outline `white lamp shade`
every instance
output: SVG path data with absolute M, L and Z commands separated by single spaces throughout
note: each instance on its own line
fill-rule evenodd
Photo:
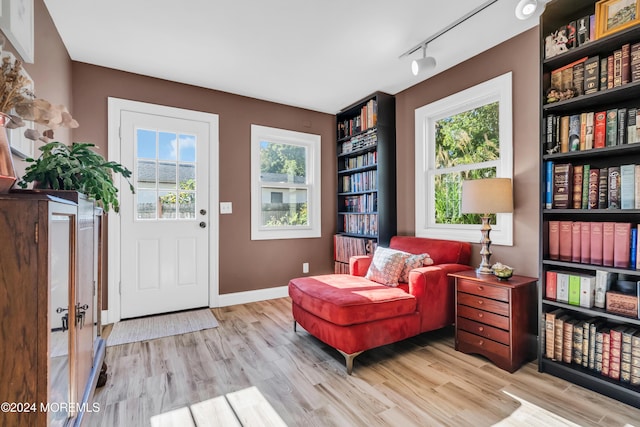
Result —
M 424 57 L 420 59 L 413 60 L 411 67 L 413 75 L 416 76 L 420 73 L 429 70 L 434 69 L 436 65 L 436 60 L 432 57 Z
M 509 213 L 513 212 L 512 182 L 510 178 L 488 178 L 486 179 L 466 180 L 462 182 L 462 194 L 461 213 L 491 214 L 498 213 Z

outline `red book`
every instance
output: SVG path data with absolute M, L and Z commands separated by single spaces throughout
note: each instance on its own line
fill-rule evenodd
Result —
M 571 255 L 571 262 L 581 263 L 581 227 L 582 223 L 580 221 L 576 221 L 572 223 L 571 246 L 572 250 Z
M 580 263 L 587 264 L 591 263 L 591 244 L 590 246 L 591 238 L 591 223 L 586 221 L 581 222 L 581 240 Z
M 603 335 L 603 339 L 602 362 L 602 375 L 609 376 L 610 366 L 610 346 L 611 336 L 610 332 Z
M 559 221 L 555 220 L 550 220 L 552 221 L 548 221 L 549 232 L 548 239 L 548 251 L 549 259 L 554 260 L 560 260 L 559 251 L 559 244 L 560 240 L 559 235 Z
M 631 223 L 616 222 L 614 225 L 614 243 L 613 266 L 619 268 L 629 268 L 630 258 Z
M 559 242 L 560 258 L 561 261 L 571 261 L 572 257 L 572 221 L 560 221 L 560 227 L 559 236 L 560 244 Z
M 595 112 L 594 121 L 594 139 L 593 148 L 604 148 L 606 145 L 606 111 Z
M 621 50 L 622 54 L 621 65 L 621 81 L 622 85 L 629 83 L 631 81 L 630 70 L 630 44 L 628 43 L 622 46 Z
M 591 237 L 590 242 L 591 252 L 591 264 L 598 265 L 602 265 L 603 257 L 603 237 L 602 233 L 603 229 L 603 222 L 591 222 L 590 225 Z
M 625 326 L 621 325 L 610 330 L 610 354 L 609 373 L 609 377 L 615 379 L 620 379 L 621 346 L 622 342 L 622 330 L 625 329 Z
M 607 266 L 613 266 L 614 248 L 615 223 L 611 222 L 603 222 L 602 231 L 602 265 Z
M 546 271 L 545 290 L 545 298 L 551 300 L 556 300 L 557 290 L 557 272 L 553 271 Z

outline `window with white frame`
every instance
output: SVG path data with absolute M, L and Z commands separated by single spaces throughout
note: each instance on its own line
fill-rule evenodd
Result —
M 255 125 L 251 125 L 251 172 L 252 176 L 251 207 L 251 240 L 258 240 L 321 237 L 320 164 L 321 136 L 317 135 Z
M 512 77 L 510 72 L 417 109 L 415 113 L 415 163 L 416 236 L 449 239 L 474 242 L 479 240 L 478 228 L 481 223 L 479 215 L 460 213 L 460 203 L 462 180 L 493 177 L 512 178 L 513 173 L 512 120 Z M 491 216 L 492 231 L 491 236 L 492 244 L 513 245 L 512 214 L 501 213 Z

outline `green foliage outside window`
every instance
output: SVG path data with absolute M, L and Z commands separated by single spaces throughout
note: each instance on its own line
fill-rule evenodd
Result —
M 437 224 L 481 224 L 480 216 L 476 214 L 460 214 L 460 203 L 462 180 L 496 177 L 496 167 L 469 169 L 464 169 L 464 165 L 476 165 L 485 162 L 499 159 L 499 104 L 495 102 L 436 121 L 436 138 L 435 213 L 435 220 Z M 462 166 L 464 170 L 449 171 L 453 168 Z M 490 220 L 495 223 L 495 216 Z
M 179 182 L 180 190 L 191 190 L 189 191 L 183 191 L 179 192 L 177 199 L 179 203 L 183 205 L 193 203 L 195 202 L 195 192 L 192 192 L 195 190 L 196 182 L 194 179 L 189 179 Z M 176 193 L 173 192 L 162 196 L 159 198 L 162 204 L 176 204 Z

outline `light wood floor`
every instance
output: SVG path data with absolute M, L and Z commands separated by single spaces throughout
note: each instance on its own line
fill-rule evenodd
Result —
M 108 383 L 96 392 L 94 401 L 100 403 L 100 412 L 89 414 L 87 426 L 149 426 L 151 417 L 170 412 L 192 414 L 201 402 L 242 402 L 242 392 L 255 393 L 287 426 L 529 426 L 533 425 L 628 426 L 640 427 L 640 410 L 634 408 L 546 374 L 539 374 L 535 362 L 529 363 L 513 374 L 501 370 L 482 357 L 462 354 L 453 350 L 453 330 L 449 328 L 369 351 L 355 359 L 353 376 L 346 375 L 343 356 L 300 329 L 294 334 L 289 298 L 212 309 L 220 324 L 218 328 L 139 343 L 107 347 Z M 268 416 L 255 425 L 270 425 Z M 212 419 L 210 425 L 225 425 Z

